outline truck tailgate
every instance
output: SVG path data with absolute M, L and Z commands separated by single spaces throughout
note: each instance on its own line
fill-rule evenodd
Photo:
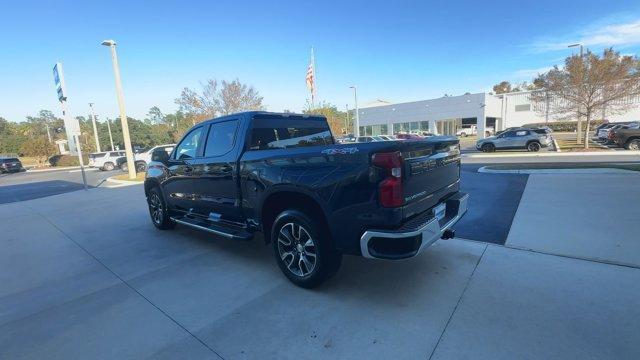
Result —
M 406 141 L 400 142 L 403 161 L 403 193 L 404 197 L 403 216 L 406 220 L 416 214 L 421 213 L 437 204 L 441 199 L 458 190 L 458 185 L 460 173 L 460 159 L 459 140 L 454 137 L 434 137 L 417 141 Z

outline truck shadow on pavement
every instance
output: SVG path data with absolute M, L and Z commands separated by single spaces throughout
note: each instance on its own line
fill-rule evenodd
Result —
M 84 189 L 83 185 L 79 183 L 61 180 L 49 180 L 51 181 L 46 181 L 0 186 L 0 204 L 22 201 L 36 199 L 48 196 L 61 194 L 69 192 Z

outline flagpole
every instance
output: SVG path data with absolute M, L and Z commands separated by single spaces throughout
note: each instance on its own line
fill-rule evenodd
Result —
M 314 49 L 312 45 L 311 50 L 311 61 L 313 72 L 313 86 L 311 90 L 312 108 L 313 109 L 315 109 L 315 105 L 316 75 L 316 66 L 315 64 Z

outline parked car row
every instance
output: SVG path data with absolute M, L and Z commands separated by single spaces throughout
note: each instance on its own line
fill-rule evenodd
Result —
M 89 154 L 89 167 L 97 168 L 103 171 L 111 171 L 117 168 L 121 169 L 123 171 L 127 171 L 128 166 L 125 151 L 120 150 L 116 151 L 100 152 Z M 137 172 L 142 172 L 146 171 L 149 162 L 151 162 L 151 158 L 154 151 L 161 149 L 170 154 L 176 144 L 165 144 L 156 146 L 144 151 L 134 154 L 135 162 L 135 167 Z
M 338 138 L 336 140 L 337 143 L 363 143 L 385 141 L 408 140 L 420 140 L 430 136 L 434 136 L 434 134 L 427 132 L 423 132 L 419 133 L 400 133 L 393 135 L 382 135 L 360 136 L 356 138 L 352 135 L 348 135 L 344 137 Z
M 599 126 L 595 129 L 596 140 L 606 145 L 612 145 L 625 148 L 625 149 L 638 151 L 640 148 L 640 121 L 632 121 L 628 122 L 606 123 Z
M 495 134 L 497 135 L 481 139 L 476 142 L 476 149 L 485 152 L 493 152 L 497 150 L 520 149 L 532 152 L 536 152 L 551 145 L 553 141 L 551 134 L 551 130 L 547 128 L 532 128 L 518 127 L 516 128 L 508 128 Z

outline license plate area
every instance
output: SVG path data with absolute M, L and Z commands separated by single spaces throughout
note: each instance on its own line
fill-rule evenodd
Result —
M 434 207 L 433 211 L 434 215 L 438 221 L 442 220 L 445 216 L 446 212 L 446 203 L 442 203 Z

